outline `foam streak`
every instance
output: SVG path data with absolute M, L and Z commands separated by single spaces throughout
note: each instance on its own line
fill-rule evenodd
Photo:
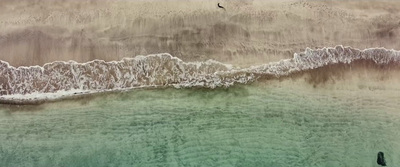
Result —
M 185 62 L 166 53 L 144 56 L 138 56 L 134 58 L 125 58 L 120 61 L 107 62 L 100 60 L 96 60 L 85 63 L 78 63 L 73 61 L 65 62 L 58 61 L 46 64 L 42 67 L 38 66 L 24 67 L 20 67 L 16 68 L 3 61 L 0 61 L 0 100 L 4 100 L 19 97 L 18 99 L 24 98 L 24 95 L 46 93 L 55 93 L 59 91 L 77 93 L 73 90 L 81 91 L 94 92 L 108 91 L 141 87 L 173 86 L 178 88 L 187 87 L 203 87 L 207 88 L 226 87 L 239 83 L 247 83 L 252 82 L 263 76 L 269 76 L 276 77 L 287 76 L 293 73 L 317 68 L 332 64 L 343 63 L 351 63 L 357 60 L 371 60 L 378 64 L 394 64 L 398 65 L 400 61 L 400 52 L 398 51 L 381 48 L 376 48 L 361 50 L 349 47 L 337 46 L 333 48 L 326 48 L 314 50 L 307 48 L 305 52 L 294 55 L 294 58 L 252 67 L 239 69 L 226 64 L 211 60 L 203 62 Z

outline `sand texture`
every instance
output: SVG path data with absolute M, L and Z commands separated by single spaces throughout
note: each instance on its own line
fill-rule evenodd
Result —
M 115 60 L 120 60 L 124 57 L 130 57 L 158 53 L 168 53 L 185 61 L 203 61 L 209 59 L 244 67 L 252 65 L 257 65 L 293 57 L 293 53 L 304 51 L 305 47 L 318 48 L 328 46 L 343 45 L 361 49 L 377 47 L 400 50 L 399 36 L 400 1 L 319 1 L 275 0 L 271 1 L 257 0 L 250 1 L 240 0 L 220 0 L 220 4 L 224 6 L 226 10 L 217 8 L 217 1 L 211 0 L 200 1 L 194 0 L 143 1 L 123 0 L 119 1 L 101 0 L 71 0 L 67 1 L 49 0 L 0 0 L 0 59 L 8 62 L 14 66 L 42 65 L 46 63 L 58 60 L 64 61 L 73 60 L 80 62 L 85 62 L 96 59 L 108 61 Z

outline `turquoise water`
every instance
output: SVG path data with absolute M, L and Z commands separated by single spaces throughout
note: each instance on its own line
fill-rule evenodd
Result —
M 115 166 L 202 166 L 206 167 L 217 166 L 266 166 L 271 167 L 312 166 L 342 166 L 361 167 L 376 166 L 376 155 L 379 150 L 384 152 L 388 166 L 400 165 L 400 99 L 398 90 L 353 88 L 314 88 L 310 85 L 285 81 L 234 87 L 226 89 L 180 89 L 138 90 L 99 96 L 94 98 L 63 101 L 37 106 L 14 107 L 0 106 L 0 166 L 84 166 L 88 167 Z

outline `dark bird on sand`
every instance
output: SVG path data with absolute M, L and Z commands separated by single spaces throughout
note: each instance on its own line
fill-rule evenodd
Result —
M 219 3 L 216 5 L 220 8 L 225 10 L 225 8 L 224 7 L 219 4 L 221 3 Z

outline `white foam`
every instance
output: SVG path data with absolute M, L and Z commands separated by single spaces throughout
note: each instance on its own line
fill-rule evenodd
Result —
M 33 100 L 37 99 L 44 100 L 61 98 L 67 96 L 71 96 L 79 92 L 84 92 L 88 93 L 129 89 L 143 87 L 173 86 L 177 88 L 196 87 L 214 88 L 219 87 L 228 87 L 238 83 L 245 84 L 256 80 L 263 75 L 268 75 L 278 77 L 287 76 L 293 73 L 322 67 L 330 64 L 345 63 L 351 63 L 357 60 L 371 60 L 378 64 L 384 64 L 395 63 L 399 64 L 400 60 L 400 52 L 398 51 L 381 48 L 375 48 L 360 50 L 349 47 L 337 46 L 333 48 L 329 47 L 315 50 L 308 48 L 302 53 L 296 53 L 292 59 L 287 59 L 258 66 L 240 69 L 214 60 L 210 60 L 203 62 L 183 62 L 182 60 L 167 53 L 144 56 L 137 56 L 133 58 L 125 58 L 119 61 L 106 62 L 102 60 L 95 60 L 84 63 L 78 63 L 74 61 L 63 62 L 59 61 L 48 63 L 43 66 L 20 67 L 16 68 L 3 61 L 0 61 L 0 100 Z
M 33 103 L 34 102 L 49 101 L 63 98 L 70 97 L 78 95 L 82 95 L 87 94 L 94 93 L 96 92 L 92 91 L 73 89 L 75 90 L 60 90 L 55 92 L 47 93 L 35 92 L 27 94 L 18 94 L 6 95 L 0 96 L 0 101 L 8 102 L 21 103 L 29 102 Z

